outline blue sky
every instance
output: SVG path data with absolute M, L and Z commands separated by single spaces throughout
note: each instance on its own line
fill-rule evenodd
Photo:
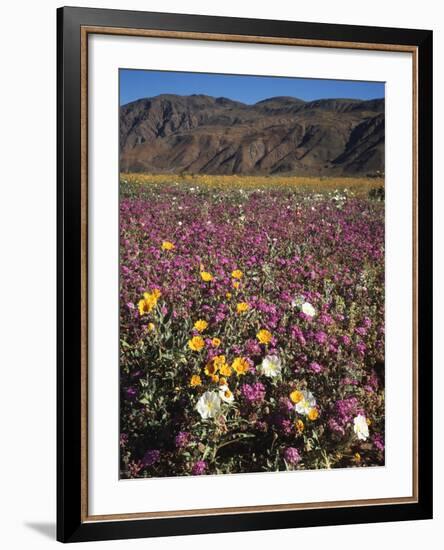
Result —
M 325 98 L 343 98 L 370 99 L 384 97 L 384 83 L 378 82 L 371 82 L 338 80 L 253 76 L 224 75 L 218 74 L 156 71 L 126 69 L 120 69 L 120 104 L 123 105 L 140 98 L 151 97 L 166 93 L 182 95 L 203 94 L 218 97 L 224 97 L 250 104 L 274 96 L 291 96 L 306 100 L 311 100 Z

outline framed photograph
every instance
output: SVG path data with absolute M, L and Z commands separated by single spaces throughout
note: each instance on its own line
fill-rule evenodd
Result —
M 421 519 L 432 518 L 432 31 L 76 8 L 58 9 L 58 540 L 66 542 Z

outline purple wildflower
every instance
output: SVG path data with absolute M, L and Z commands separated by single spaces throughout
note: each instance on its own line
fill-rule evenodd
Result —
M 383 452 L 385 447 L 384 442 L 384 440 L 381 434 L 379 433 L 375 433 L 372 439 L 373 443 L 373 444 L 378 451 Z
M 345 430 L 343 426 L 336 420 L 334 418 L 330 418 L 328 421 L 328 426 L 331 432 L 332 432 L 342 437 L 345 435 Z
M 356 351 L 357 351 L 359 355 L 364 356 L 365 354 L 366 349 L 367 349 L 365 344 L 362 342 L 360 342 L 356 344 Z
M 287 413 L 291 412 L 294 408 L 294 406 L 290 399 L 289 399 L 285 397 L 281 397 L 279 401 L 279 408 L 282 412 Z
M 362 323 L 364 327 L 368 329 L 369 328 L 372 326 L 372 322 L 370 318 L 369 317 L 365 317 Z
M 310 370 L 314 372 L 315 373 L 321 373 L 324 369 L 324 367 L 320 365 L 320 364 L 316 362 L 312 362 L 309 366 Z
M 198 460 L 193 466 L 191 471 L 192 475 L 202 475 L 206 472 L 207 468 L 207 463 L 202 460 Z
M 351 345 L 351 340 L 349 336 L 347 335 L 343 335 L 341 339 L 343 344 L 348 347 L 349 346 Z
M 291 465 L 295 465 L 299 463 L 301 459 L 300 453 L 299 452 L 297 448 L 293 447 L 287 447 L 284 451 L 284 458 L 287 463 Z
M 136 388 L 131 386 L 125 389 L 125 393 L 128 399 L 132 400 L 136 397 L 138 392 Z
M 302 346 L 306 345 L 306 340 L 303 332 L 297 325 L 293 326 L 291 330 L 291 334 L 292 338 L 298 341 Z
M 189 432 L 181 431 L 176 435 L 175 440 L 175 444 L 177 448 L 182 448 L 186 446 L 189 442 L 191 438 L 191 434 Z
M 285 435 L 291 435 L 292 433 L 292 423 L 289 419 L 284 417 L 281 415 L 277 415 L 275 419 L 275 426 Z
M 150 450 L 146 451 L 142 459 L 142 463 L 144 467 L 149 467 L 159 462 L 160 458 L 160 451 L 155 449 Z
M 262 351 L 260 346 L 258 342 L 256 340 L 250 339 L 245 343 L 245 350 L 248 355 L 252 356 L 256 356 L 261 355 Z
M 241 388 L 241 392 L 244 398 L 251 403 L 259 403 L 263 401 L 265 397 L 265 386 L 260 382 L 252 384 L 244 384 Z
M 326 333 L 322 331 L 319 331 L 315 333 L 314 337 L 317 343 L 323 345 L 321 344 L 325 344 L 327 341 L 327 335 Z

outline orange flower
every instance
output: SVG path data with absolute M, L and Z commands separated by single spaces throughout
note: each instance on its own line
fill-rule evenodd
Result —
M 198 375 L 193 375 L 190 380 L 189 385 L 192 387 L 196 387 L 201 385 L 202 384 L 201 377 Z
M 215 348 L 219 347 L 221 343 L 221 340 L 219 338 L 215 337 L 211 339 L 211 345 Z
M 295 390 L 290 394 L 290 398 L 292 402 L 296 404 L 296 403 L 300 402 L 303 398 L 303 393 L 299 390 Z
M 309 420 L 314 421 L 319 417 L 319 413 L 317 409 L 315 408 L 311 408 L 309 411 L 307 417 L 308 415 Z
M 303 421 L 300 419 L 299 419 L 295 422 L 295 426 L 296 430 L 299 434 L 303 432 L 305 427 Z

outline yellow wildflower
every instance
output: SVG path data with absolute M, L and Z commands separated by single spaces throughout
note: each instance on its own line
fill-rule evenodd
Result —
M 219 382 L 219 376 L 217 374 L 213 374 L 212 376 L 211 374 L 211 378 L 212 382 L 217 383 Z
M 220 374 L 226 377 L 230 377 L 232 373 L 232 368 L 226 363 L 224 363 L 220 368 Z
M 197 331 L 202 332 L 208 327 L 208 325 L 207 321 L 203 320 L 200 319 L 194 323 L 194 327 Z
M 147 313 L 151 312 L 153 308 L 157 305 L 158 300 L 161 295 L 160 289 L 155 289 L 151 292 L 145 292 L 142 299 L 138 301 L 138 306 L 140 317 Z
M 212 360 L 217 370 L 218 370 L 226 364 L 226 360 L 225 355 L 216 355 Z
M 227 382 L 226 378 L 222 377 L 219 380 L 220 385 L 223 386 L 227 384 Z
M 232 369 L 236 372 L 238 376 L 243 375 L 247 373 L 249 369 L 249 365 L 248 361 L 244 358 L 240 357 L 234 359 L 232 365 L 231 364 Z
M 303 432 L 305 427 L 303 421 L 300 419 L 298 419 L 295 423 L 295 427 L 298 433 L 302 433 Z
M 295 390 L 290 394 L 290 398 L 292 402 L 296 404 L 296 403 L 300 402 L 303 398 L 303 393 L 299 390 Z
M 233 281 L 232 284 L 233 288 L 238 289 L 240 286 L 240 282 L 238 281 Z
M 211 339 L 211 345 L 215 348 L 219 347 L 221 343 L 221 340 L 219 338 L 215 337 Z
M 238 315 L 245 312 L 248 311 L 250 307 L 248 303 L 244 302 L 239 302 L 236 307 Z
M 212 281 L 213 280 L 213 276 L 208 272 L 204 271 L 202 271 L 201 270 L 200 275 L 203 281 L 208 282 Z
M 142 299 L 140 301 L 139 299 L 138 305 L 139 315 L 142 316 L 149 311 L 145 303 L 145 301 L 146 300 Z
M 237 269 L 233 271 L 232 274 L 231 274 L 234 279 L 238 279 L 240 280 L 243 276 L 243 272 L 241 270 Z
M 232 295 L 231 292 L 226 292 L 226 297 L 227 299 L 231 299 Z
M 311 408 L 309 411 L 307 417 L 308 415 L 309 420 L 314 421 L 319 417 L 319 413 L 317 409 L 315 408 Z
M 257 338 L 261 344 L 268 344 L 270 343 L 272 339 L 272 335 L 269 331 L 265 329 L 261 329 L 257 334 Z
M 354 462 L 359 463 L 361 461 L 361 457 L 360 453 L 357 452 L 355 453 L 353 458 Z
M 213 359 L 206 364 L 204 371 L 207 376 L 211 376 L 215 375 L 218 370 L 218 368 L 215 364 Z
M 202 384 L 201 377 L 198 375 L 193 375 L 190 380 L 189 385 L 192 387 L 196 387 L 201 385 Z
M 155 327 L 154 323 L 150 322 L 149 324 L 148 322 L 147 329 L 150 331 L 154 331 Z
M 172 242 L 168 241 L 163 241 L 162 244 L 162 249 L 167 251 L 172 250 L 176 247 L 175 246 Z
M 205 344 L 205 343 L 202 337 L 198 336 L 195 336 L 189 340 L 188 343 L 189 348 L 194 351 L 200 351 L 204 348 Z

